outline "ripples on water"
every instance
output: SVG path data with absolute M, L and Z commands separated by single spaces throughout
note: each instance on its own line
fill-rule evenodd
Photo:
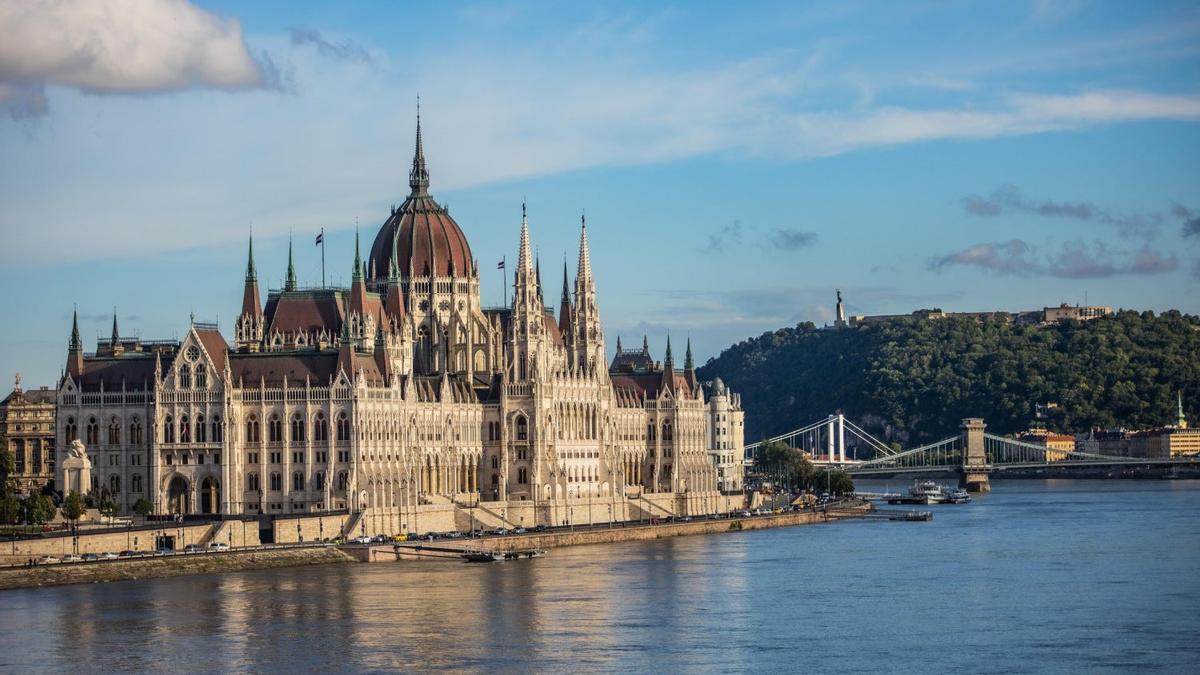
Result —
M 1200 663 L 1200 482 L 1008 481 L 971 505 L 935 507 L 935 520 L 927 523 L 859 522 L 554 550 L 544 559 L 486 565 L 433 562 L 312 567 L 0 593 L 0 671 L 263 671 L 396 670 L 561 671 L 994 672 L 1133 670 L 1198 672 Z

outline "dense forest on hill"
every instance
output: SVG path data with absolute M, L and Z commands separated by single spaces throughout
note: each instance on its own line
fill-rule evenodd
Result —
M 810 323 L 766 333 L 731 346 L 699 369 L 701 379 L 719 378 L 741 395 L 746 414 L 746 442 L 781 433 L 839 412 L 881 438 L 906 445 L 937 440 L 957 433 L 962 417 L 985 417 L 990 432 L 1004 434 L 1025 430 L 1034 422 L 1036 404 L 1057 404 L 1042 420 L 1049 429 L 1079 433 L 1094 427 L 1146 428 L 1175 422 L 1177 392 L 1182 391 L 1185 411 L 1192 423 L 1200 423 L 1200 318 L 1173 311 L 1158 315 L 1123 310 L 1113 316 L 1086 322 L 1069 321 L 1049 326 L 1018 326 L 999 319 L 983 323 L 962 316 L 943 319 L 900 318 L 852 328 L 818 330 Z

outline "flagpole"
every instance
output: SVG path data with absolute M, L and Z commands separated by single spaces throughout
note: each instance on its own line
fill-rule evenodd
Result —
M 502 277 L 503 281 L 502 286 L 504 294 L 504 299 L 503 303 L 505 307 L 508 305 L 507 300 L 507 277 L 506 258 L 502 256 Z
M 322 227 L 321 229 L 321 244 L 322 254 L 321 258 L 322 262 L 322 288 L 324 289 L 326 285 L 325 262 L 325 245 L 324 232 Z

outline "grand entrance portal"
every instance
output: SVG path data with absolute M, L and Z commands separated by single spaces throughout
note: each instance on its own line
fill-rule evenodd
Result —
M 168 509 L 169 513 L 177 515 L 186 514 L 190 513 L 190 498 L 187 481 L 180 476 L 176 476 L 170 481 L 168 489 Z
M 206 477 L 202 484 L 200 497 L 201 503 L 201 512 L 205 514 L 214 514 L 218 513 L 219 507 L 219 489 L 217 481 L 212 477 Z

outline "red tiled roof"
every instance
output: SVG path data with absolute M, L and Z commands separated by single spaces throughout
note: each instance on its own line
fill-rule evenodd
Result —
M 409 196 L 399 209 L 392 214 L 381 228 L 372 246 L 369 258 L 374 282 L 385 282 L 390 269 L 394 237 L 397 251 L 399 272 L 406 280 L 411 272 L 417 276 L 449 276 L 452 268 L 456 277 L 467 277 L 471 271 L 472 255 L 467 239 L 458 225 L 445 209 L 425 193 Z

